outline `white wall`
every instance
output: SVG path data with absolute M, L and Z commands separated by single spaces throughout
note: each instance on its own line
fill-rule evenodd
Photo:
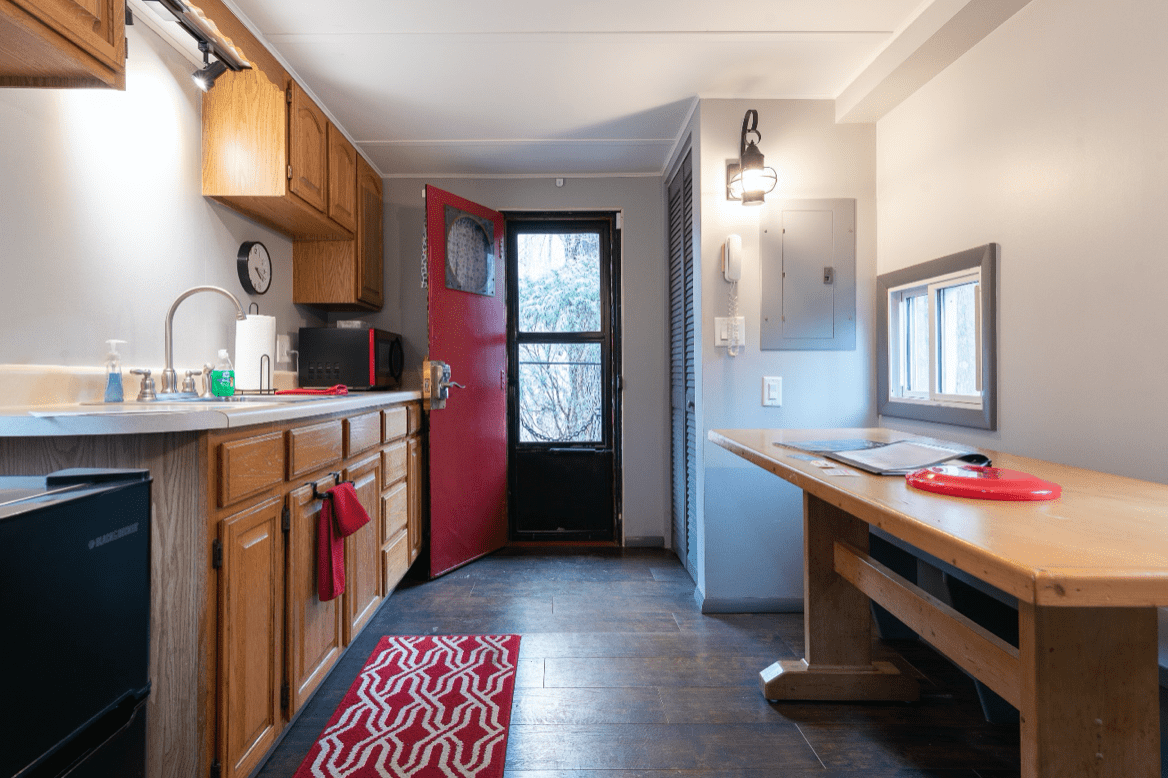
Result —
M 1168 201 L 1168 4 L 1133 0 L 1101 4 L 1078 0 L 1036 0 L 878 123 L 879 273 L 992 241 L 1001 244 L 999 301 L 999 431 L 983 433 L 883 419 L 888 426 L 929 432 L 1014 453 L 1168 483 L 1168 315 L 1168 268 L 1163 227 Z
M 1078 0 L 1034 0 L 1027 7 L 878 123 L 879 269 L 881 273 L 990 241 L 1001 243 L 998 334 L 999 430 L 991 434 L 884 418 L 885 425 L 1077 466 L 1168 484 L 1168 266 L 1163 228 L 1168 200 L 1168 4 L 1128 0 L 1102 4 Z M 1168 615 L 1161 609 L 1160 665 L 1168 665 Z
M 668 537 L 669 511 L 667 474 L 669 459 L 668 436 L 667 290 L 668 278 L 664 244 L 664 212 L 660 178 L 653 177 L 566 179 L 563 188 L 556 188 L 554 179 L 386 179 L 385 185 L 387 277 L 397 274 L 400 291 L 400 330 L 406 343 L 406 366 L 419 366 L 427 345 L 426 291 L 420 287 L 421 240 L 425 214 L 422 193 L 426 182 L 498 211 L 519 210 L 619 210 L 623 212 L 621 271 L 624 394 L 623 399 L 624 531 L 625 541 L 655 543 Z
M 699 352 L 703 370 L 700 427 L 704 464 L 703 528 L 704 567 L 697 586 L 706 611 L 801 609 L 803 593 L 802 550 L 802 500 L 801 491 L 705 440 L 707 430 L 721 428 L 870 426 L 874 423 L 873 346 L 876 223 L 875 134 L 873 125 L 836 125 L 832 101 L 702 100 L 700 118 L 701 212 L 701 314 L 704 330 Z M 779 171 L 779 184 L 768 200 L 812 198 L 856 198 L 857 348 L 851 351 L 760 351 L 759 211 L 725 199 L 725 164 L 738 157 L 741 126 L 746 109 L 757 108 L 766 163 Z M 747 345 L 744 353 L 731 359 L 724 348 L 715 348 L 711 337 L 713 317 L 726 315 L 728 287 L 720 272 L 720 247 L 730 233 L 742 235 L 744 251 L 743 275 L 739 287 L 739 312 L 746 317 Z M 783 407 L 761 407 L 761 384 L 763 375 L 783 377 Z
M 126 367 L 163 365 L 165 314 L 178 294 L 192 286 L 211 283 L 228 289 L 248 305 L 235 271 L 236 255 L 241 241 L 262 240 L 274 259 L 274 283 L 269 293 L 254 298 L 263 313 L 277 316 L 277 332 L 294 332 L 305 322 L 317 323 L 311 309 L 298 310 L 291 302 L 291 241 L 201 196 L 200 122 L 201 94 L 188 78 L 194 67 L 143 27 L 130 27 L 127 91 L 0 89 L 0 260 L 4 281 L 0 286 L 0 309 L 4 310 L 0 364 L 102 366 L 108 337 L 130 341 L 122 350 Z M 218 347 L 234 348 L 234 310 L 228 301 L 216 295 L 197 295 L 182 303 L 175 316 L 175 366 L 195 369 L 214 358 Z

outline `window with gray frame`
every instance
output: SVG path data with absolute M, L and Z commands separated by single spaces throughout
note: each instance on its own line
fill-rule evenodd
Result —
M 999 246 L 991 243 L 879 276 L 877 280 L 878 308 L 878 406 L 880 415 L 996 430 L 996 274 Z

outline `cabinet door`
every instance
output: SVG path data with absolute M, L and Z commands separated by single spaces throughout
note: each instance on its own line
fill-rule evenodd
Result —
M 45 22 L 48 26 L 92 56 L 112 68 L 120 69 L 124 67 L 124 0 L 14 0 L 15 4 Z
M 383 251 L 382 198 L 383 191 L 381 178 L 368 162 L 358 155 L 358 224 L 356 253 L 357 257 L 357 293 L 360 301 L 374 307 L 381 307 L 383 303 L 383 274 L 382 269 Z
M 422 451 L 419 439 L 415 436 L 408 439 L 407 470 L 409 559 L 411 563 L 420 555 L 422 543 L 423 486 L 422 475 Z
M 346 470 L 345 479 L 352 481 L 359 500 L 371 518 L 370 522 L 345 540 L 346 585 L 344 595 L 346 620 L 345 625 L 345 644 L 349 643 L 361 630 L 380 604 L 383 595 L 380 569 L 381 533 L 380 506 L 380 453 L 375 453 L 353 464 Z
M 296 82 L 292 80 L 289 119 L 289 162 L 291 169 L 289 190 L 322 213 L 327 213 L 327 207 L 328 119 Z
M 222 562 L 218 579 L 219 619 L 218 709 L 217 753 L 225 778 L 247 775 L 276 740 L 284 725 L 281 708 L 283 600 L 283 539 L 280 525 L 281 499 L 273 498 L 221 521 L 218 534 L 222 547 Z
M 357 227 L 357 153 L 354 147 L 340 131 L 330 122 L 327 127 L 328 141 L 328 214 L 335 221 L 351 231 L 355 231 Z
M 322 501 L 313 497 L 313 490 L 310 484 L 290 493 L 288 497 L 290 524 L 288 535 L 286 589 L 288 664 L 290 695 L 289 717 L 295 714 L 328 674 L 339 658 L 343 647 L 343 598 L 339 597 L 325 602 L 319 601 L 317 556 L 318 532 Z M 318 482 L 317 487 L 322 491 L 334 486 L 331 475 Z

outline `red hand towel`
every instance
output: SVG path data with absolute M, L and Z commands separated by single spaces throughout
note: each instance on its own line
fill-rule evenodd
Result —
M 352 483 L 344 482 L 325 493 L 318 526 L 318 588 L 320 601 L 328 601 L 343 593 L 345 586 L 344 555 L 344 537 L 352 534 L 369 522 L 370 518 L 358 499 Z

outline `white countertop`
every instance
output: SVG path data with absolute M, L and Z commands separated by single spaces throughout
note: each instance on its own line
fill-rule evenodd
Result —
M 143 434 L 234 428 L 350 412 L 420 399 L 419 391 L 356 392 L 340 397 L 318 397 L 299 395 L 280 395 L 235 402 L 195 401 L 173 403 L 168 401 L 48 405 L 0 407 L 0 437 L 22 437 Z

